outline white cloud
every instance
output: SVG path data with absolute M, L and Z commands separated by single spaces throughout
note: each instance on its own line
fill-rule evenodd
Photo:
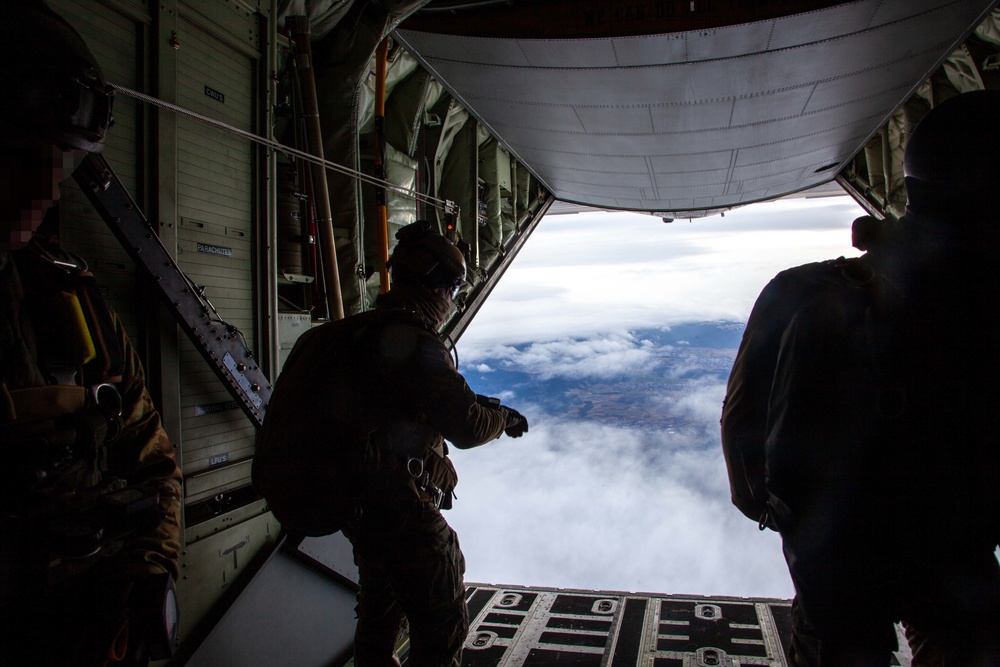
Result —
M 568 378 L 599 377 L 612 377 L 633 372 L 648 367 L 654 362 L 655 349 L 650 341 L 638 341 L 628 331 L 598 336 L 587 339 L 550 341 L 533 343 L 522 349 L 504 345 L 471 347 L 463 352 L 463 356 L 470 361 L 488 359 L 506 369 L 528 372 L 543 380 L 558 376 Z
M 693 381 L 689 383 L 684 394 L 676 403 L 674 409 L 680 413 L 687 415 L 713 432 L 717 431 L 718 423 L 721 413 L 721 407 L 725 392 L 725 385 L 713 379 L 706 378 Z
M 792 590 L 782 559 L 777 534 L 761 532 L 730 505 L 724 465 L 718 448 L 705 449 L 698 438 L 687 435 L 648 432 L 593 424 L 543 420 L 518 440 L 500 440 L 482 448 L 453 454 L 461 476 L 455 508 L 446 515 L 460 535 L 468 563 L 468 582 L 588 589 L 790 598 Z
M 718 421 L 725 385 L 715 377 L 684 379 L 684 390 L 647 397 L 650 410 L 675 417 L 685 425 L 674 430 L 640 426 L 620 427 L 547 415 L 541 406 L 517 402 L 517 396 L 504 397 L 530 418 L 531 430 L 518 440 L 504 438 L 474 450 L 452 452 L 460 475 L 457 504 L 447 517 L 459 533 L 468 562 L 468 582 L 586 589 L 789 598 L 793 593 L 776 533 L 761 533 L 730 504 L 727 475 L 718 436 Z M 615 339 L 633 346 L 650 346 L 649 341 Z M 593 341 L 576 341 L 573 350 L 587 350 Z M 511 350 L 507 363 L 522 363 Z M 559 345 L 539 345 L 546 350 Z
M 640 214 L 599 212 L 547 217 L 538 226 L 463 337 L 463 345 L 536 342 L 616 330 L 621 331 L 693 321 L 745 320 L 760 290 L 775 273 L 792 265 L 859 253 L 850 246 L 850 224 L 863 211 L 847 196 L 817 200 L 790 200 L 753 205 L 717 217 L 663 224 L 657 218 Z

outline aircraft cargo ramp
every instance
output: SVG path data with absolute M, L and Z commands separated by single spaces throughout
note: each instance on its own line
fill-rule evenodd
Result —
M 611 592 L 469 583 L 466 590 L 471 622 L 463 656 L 463 667 L 708 667 L 787 666 L 784 654 L 791 627 L 790 600 L 646 593 Z M 351 546 L 339 533 L 325 538 L 287 539 L 262 563 L 260 570 L 191 656 L 177 656 L 174 663 L 208 667 L 285 665 L 335 667 L 351 667 L 351 644 L 355 621 L 353 608 L 357 571 L 351 563 Z M 897 654 L 892 664 L 910 667 L 909 653 Z M 403 667 L 407 667 L 408 644 L 404 641 L 398 653 Z
M 583 667 L 734 667 L 754 665 L 776 667 L 785 665 L 784 646 L 791 630 L 790 601 L 777 599 L 714 597 L 493 586 L 472 584 L 468 590 L 471 625 L 463 656 L 463 667 L 512 667 L 553 665 Z M 909 665 L 908 655 L 897 655 L 893 664 Z
M 651 665 L 657 667 L 680 667 L 708 665 L 781 665 L 781 639 L 790 629 L 789 601 L 754 599 L 690 597 L 684 596 L 482 586 L 471 586 L 469 592 L 471 626 L 463 662 L 467 667 L 498 667 L 502 665 L 575 665 L 581 667 Z

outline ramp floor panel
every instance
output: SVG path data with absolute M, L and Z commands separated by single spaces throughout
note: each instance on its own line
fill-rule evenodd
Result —
M 495 586 L 472 584 L 467 592 L 471 626 L 463 655 L 463 667 L 524 667 L 550 665 L 585 667 L 786 667 L 785 650 L 791 631 L 790 600 L 690 596 Z M 894 655 L 892 665 L 910 666 L 907 653 Z

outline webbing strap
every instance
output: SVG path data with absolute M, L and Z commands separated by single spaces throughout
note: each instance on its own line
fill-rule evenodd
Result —
M 86 389 L 82 387 L 58 385 L 24 388 L 9 390 L 4 383 L 0 388 L 0 423 L 23 422 L 52 419 L 68 414 L 76 413 L 84 408 L 86 403 Z

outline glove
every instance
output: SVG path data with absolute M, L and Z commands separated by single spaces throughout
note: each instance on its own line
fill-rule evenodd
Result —
M 506 406 L 500 406 L 499 408 L 505 419 L 505 426 L 504 433 L 508 436 L 514 438 L 520 437 L 529 430 L 528 422 L 526 418 L 517 411 Z

